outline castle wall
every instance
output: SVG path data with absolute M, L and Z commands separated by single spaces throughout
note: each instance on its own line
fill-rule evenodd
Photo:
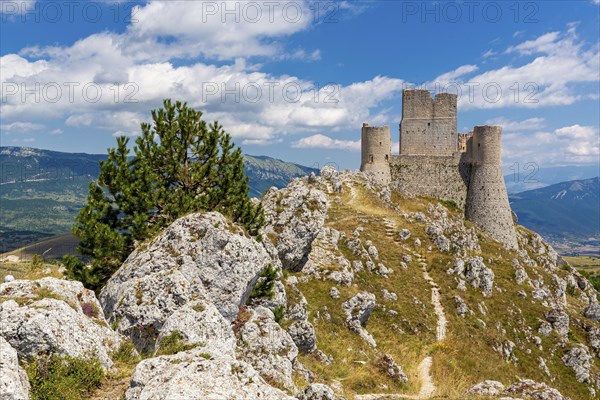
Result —
M 404 90 L 403 97 L 402 120 L 400 126 L 400 154 L 423 155 L 445 155 L 450 156 L 457 151 L 457 129 L 456 110 L 457 96 L 449 93 L 441 93 L 432 98 L 430 92 L 426 90 Z
M 393 156 L 390 164 L 391 180 L 400 190 L 414 195 L 454 201 L 463 210 L 466 206 L 467 192 L 470 170 L 470 165 L 462 161 L 466 155 L 459 153 L 455 153 L 451 156 L 405 155 Z
M 496 126 L 476 126 L 472 137 L 469 151 L 472 164 L 470 182 L 467 195 L 466 212 L 467 219 L 476 223 L 483 231 L 496 240 L 513 249 L 518 248 L 517 238 L 502 172 L 501 163 L 501 128 Z
M 390 182 L 390 175 L 391 145 L 391 138 L 389 126 L 369 126 L 365 123 L 362 128 L 361 137 L 361 164 L 360 171 L 371 173 L 382 183 L 387 184 Z

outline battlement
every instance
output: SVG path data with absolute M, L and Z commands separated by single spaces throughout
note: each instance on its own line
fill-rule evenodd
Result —
M 457 109 L 457 95 L 448 93 L 439 93 L 432 98 L 431 93 L 427 90 L 408 89 L 403 91 L 403 95 L 402 100 L 403 104 L 402 111 L 402 120 L 414 118 L 421 119 L 451 118 L 456 119 Z
M 426 90 L 405 90 L 403 94 L 402 119 L 400 126 L 400 154 L 413 155 L 451 155 L 457 151 L 457 125 L 456 112 L 457 98 L 456 94 L 441 93 L 432 98 L 430 92 Z

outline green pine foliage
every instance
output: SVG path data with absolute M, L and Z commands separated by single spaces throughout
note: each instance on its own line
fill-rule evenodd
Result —
M 74 257 L 68 257 L 64 260 L 70 277 L 82 281 L 87 288 L 100 289 L 131 252 L 136 242 L 141 242 L 155 235 L 163 228 L 183 215 L 199 211 L 218 211 L 244 226 L 251 235 L 256 236 L 265 222 L 262 206 L 253 204 L 249 196 L 248 179 L 243 172 L 244 164 L 241 149 L 236 147 L 229 136 L 217 122 L 209 124 L 201 119 L 203 114 L 178 101 L 173 103 L 167 98 L 163 108 L 152 111 L 152 123 L 142 123 L 141 128 L 142 134 L 136 140 L 131 153 L 128 138 L 119 136 L 116 148 L 109 149 L 107 161 L 100 162 L 100 173 L 97 181 L 90 184 L 87 202 L 77 217 L 73 232 L 81 241 L 77 250 L 92 263 L 87 266 Z
M 266 264 L 268 265 L 262 270 L 256 283 L 250 295 L 250 299 L 259 298 L 272 298 L 274 295 L 274 284 L 278 277 L 278 273 L 277 269 L 270 264 Z

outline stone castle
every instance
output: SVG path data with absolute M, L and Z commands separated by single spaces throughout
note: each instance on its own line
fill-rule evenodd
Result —
M 518 248 L 515 228 L 501 168 L 501 126 L 477 126 L 468 134 L 457 133 L 457 98 L 455 94 L 441 93 L 432 98 L 429 90 L 403 90 L 402 119 L 400 125 L 400 138 L 399 155 L 392 155 L 389 126 L 371 126 L 363 123 L 361 141 L 361 171 L 372 173 L 381 183 L 392 184 L 399 189 L 414 195 L 454 201 L 464 211 L 467 219 L 477 224 L 486 233 L 509 248 Z

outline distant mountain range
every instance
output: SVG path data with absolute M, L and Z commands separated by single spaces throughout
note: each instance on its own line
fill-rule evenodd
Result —
M 589 254 L 600 255 L 600 178 L 596 177 L 591 179 L 568 181 L 555 184 L 542 188 L 509 195 L 511 207 L 518 217 L 520 224 L 543 235 L 549 241 L 563 254 Z
M 561 182 L 586 179 L 600 176 L 600 165 L 565 166 L 557 167 L 538 168 L 536 164 L 526 164 L 517 166 L 515 165 L 504 170 L 506 172 L 513 171 L 513 173 L 504 176 L 508 193 L 518 193 L 548 186 Z
M 24 246 L 57 234 L 68 232 L 78 211 L 83 205 L 87 196 L 89 182 L 97 177 L 99 170 L 99 161 L 106 159 L 106 155 L 99 154 L 69 153 L 23 147 L 0 147 L 0 253 Z M 271 186 L 284 187 L 292 178 L 306 175 L 319 170 L 264 156 L 255 156 L 245 155 L 245 171 L 250 180 L 250 196 L 258 197 Z

